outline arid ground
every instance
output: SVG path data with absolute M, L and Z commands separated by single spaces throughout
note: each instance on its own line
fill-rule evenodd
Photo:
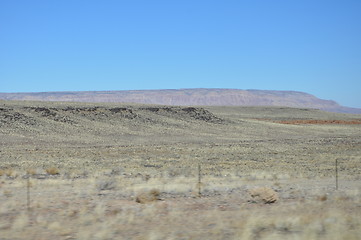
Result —
M 196 107 L 106 103 L 98 104 L 93 103 L 0 101 L 0 239 L 203 239 L 361 239 L 361 115 L 330 113 L 318 110 L 277 107 Z M 336 183 L 336 160 L 338 181 Z

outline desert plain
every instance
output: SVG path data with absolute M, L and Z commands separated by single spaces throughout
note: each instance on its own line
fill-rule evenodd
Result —
M 361 114 L 330 113 L 314 109 L 278 107 L 198 107 L 108 103 L 37 102 L 27 101 L 0 101 L 0 239 L 203 239 L 361 239 Z M 266 198 L 253 194 L 256 190 L 271 194 Z

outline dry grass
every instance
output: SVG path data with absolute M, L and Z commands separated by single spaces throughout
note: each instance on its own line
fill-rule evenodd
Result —
M 50 167 L 50 168 L 45 169 L 45 172 L 49 175 L 56 175 L 60 174 L 60 173 L 59 169 L 54 167 Z
M 117 186 L 116 181 L 114 178 L 105 178 L 107 179 L 103 179 L 97 180 L 96 184 L 96 188 L 100 191 L 107 190 L 114 190 L 116 187 Z
M 332 179 L 326 181 L 299 179 L 278 180 L 278 200 L 272 204 L 263 204 L 263 202 L 249 202 L 248 192 L 258 188 L 257 193 L 269 191 L 271 185 L 276 186 L 273 180 L 235 180 L 231 177 L 208 177 L 204 179 L 207 186 L 203 198 L 198 198 L 192 194 L 192 188 L 186 190 L 183 185 L 190 185 L 198 178 L 167 177 L 154 179 L 147 182 L 136 177 L 129 178 L 122 176 L 116 177 L 119 186 L 113 190 L 107 190 L 100 194 L 94 185 L 90 185 L 98 176 L 81 179 L 64 179 L 60 176 L 56 179 L 32 179 L 31 198 L 31 212 L 27 212 L 24 197 L 26 181 L 17 179 L 6 179 L 1 191 L 11 191 L 11 195 L 1 199 L 0 212 L 0 226 L 3 239 L 62 239 L 66 238 L 85 239 L 146 239 L 150 238 L 159 239 L 272 239 L 358 239 L 361 227 L 360 213 L 361 186 L 343 183 L 344 190 L 336 191 L 329 187 Z M 160 190 L 152 190 L 155 185 Z M 259 188 L 260 184 L 269 187 Z M 161 197 L 163 201 L 155 201 Z
M 27 168 L 26 173 L 29 175 L 36 175 L 37 174 L 37 170 L 36 170 L 32 168 L 28 169 Z
M 299 119 L 354 121 L 360 116 L 326 113 L 315 110 L 268 108 L 207 107 L 208 113 L 194 107 L 190 114 L 181 107 L 165 108 L 137 105 L 57 103 L 4 102 L 0 114 L 0 239 L 247 239 L 359 239 L 361 226 L 360 212 L 361 196 L 361 130 L 359 124 L 301 125 L 280 124 L 272 122 Z M 198 163 L 202 170 L 202 198 L 197 197 Z M 335 192 L 335 158 L 339 165 L 339 190 Z M 27 179 L 30 175 L 30 212 L 27 211 Z M 261 200 L 249 201 L 251 191 Z M 270 123 L 253 119 L 271 119 Z
M 14 178 L 18 177 L 18 172 L 13 169 L 9 168 L 7 169 L 0 169 L 0 176 L 5 176 L 9 178 Z
M 153 189 L 149 191 L 143 191 L 137 194 L 135 201 L 138 203 L 143 203 L 141 204 L 153 202 L 159 200 L 160 194 L 159 190 L 155 189 Z

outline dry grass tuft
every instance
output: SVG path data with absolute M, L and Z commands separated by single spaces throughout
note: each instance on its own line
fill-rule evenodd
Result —
M 52 168 L 48 168 L 45 170 L 48 175 L 56 175 L 60 174 L 60 173 L 59 169 L 58 169 L 54 167 L 50 167 Z
M 26 170 L 27 175 L 36 175 L 37 173 L 36 169 L 31 168 Z
M 136 202 L 144 204 L 145 203 L 147 203 L 155 201 L 160 200 L 159 198 L 160 194 L 160 191 L 156 189 L 152 189 L 152 190 L 144 192 L 139 193 L 136 197 Z
M 18 175 L 18 173 L 12 169 L 0 169 L 0 176 L 5 176 L 11 178 L 16 178 Z
M 322 201 L 326 201 L 328 198 L 327 194 L 324 194 L 319 196 L 318 195 L 317 200 Z
M 8 198 L 13 196 L 13 193 L 9 190 L 4 190 L 3 193 L 4 196 L 8 197 Z
M 99 191 L 106 190 L 114 190 L 116 188 L 117 184 L 116 185 L 116 180 L 111 178 L 112 179 L 102 179 L 97 181 L 96 183 L 96 187 Z
M 272 189 L 267 187 L 259 187 L 257 188 L 251 189 L 249 192 L 252 199 L 251 201 L 257 203 L 263 203 L 268 204 L 276 202 L 279 198 L 277 193 Z

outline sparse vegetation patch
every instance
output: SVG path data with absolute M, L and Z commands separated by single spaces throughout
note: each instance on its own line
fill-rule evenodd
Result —
M 361 234 L 360 214 L 361 124 L 337 124 L 361 120 L 359 115 L 338 114 L 306 109 L 251 107 L 198 107 L 122 104 L 20 102 L 0 101 L 0 239 L 18 239 L 245 239 L 358 239 Z M 298 119 L 327 121 L 322 124 L 276 124 L 277 121 L 293 121 Z M 334 120 L 341 121 L 336 124 L 328 124 Z
M 56 175 L 60 174 L 60 173 L 59 169 L 54 167 L 49 167 L 51 168 L 48 168 L 45 170 L 48 175 Z

